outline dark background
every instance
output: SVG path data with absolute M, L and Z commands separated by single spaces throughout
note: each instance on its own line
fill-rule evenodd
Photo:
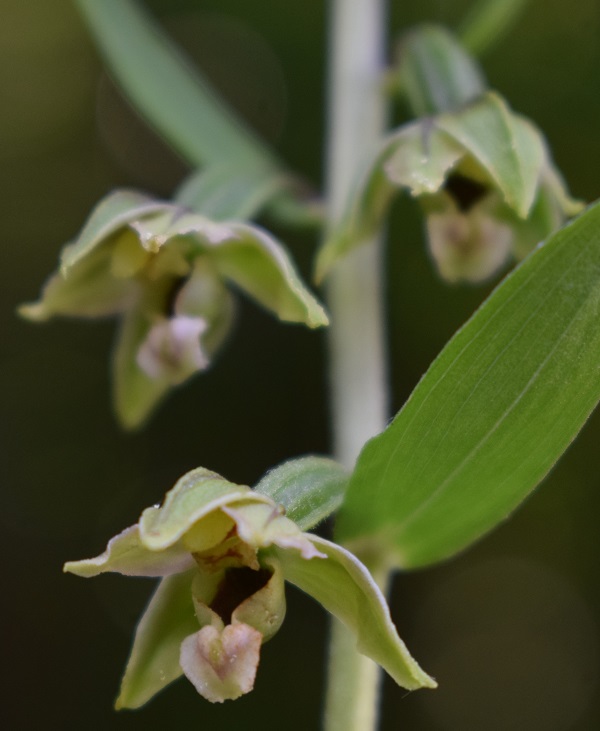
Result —
M 97 554 L 110 536 L 135 520 L 143 507 L 157 501 L 183 472 L 201 464 L 249 485 L 281 460 L 308 452 L 327 453 L 329 440 L 324 369 L 324 334 L 279 324 L 244 301 L 235 332 L 213 369 L 170 398 L 145 431 L 132 436 L 121 433 L 110 412 L 107 367 L 114 323 L 58 321 L 39 327 L 17 319 L 15 305 L 35 298 L 62 245 L 77 232 L 94 203 L 115 186 L 128 184 L 167 197 L 187 169 L 135 116 L 110 82 L 74 9 L 68 0 L 0 0 L 0 167 L 2 259 L 0 367 L 2 460 L 1 509 L 3 699 L 0 710 L 8 729 L 130 729 L 197 728 L 275 731 L 318 729 L 327 621 L 321 608 L 293 589 L 289 591 L 288 622 L 264 651 L 255 691 L 238 702 L 212 707 L 181 680 L 137 713 L 111 710 L 134 625 L 151 589 L 149 581 L 109 576 L 86 582 L 60 573 L 63 561 Z M 596 415 L 543 486 L 510 521 L 462 556 L 440 567 L 397 577 L 392 604 L 399 631 L 423 667 L 437 677 L 441 689 L 407 694 L 386 681 L 383 730 L 423 731 L 582 731 L 600 728 L 598 625 L 600 596 L 598 585 L 600 418 Z M 229 98 L 295 169 L 319 186 L 322 172 L 326 2 L 269 0 L 155 0 L 150 6 Z M 533 118 L 546 132 L 557 160 L 575 194 L 591 201 L 600 193 L 599 1 L 532 0 L 518 25 L 483 61 L 488 77 L 517 110 Z M 485 288 L 447 288 L 437 280 L 425 255 L 418 212 L 408 200 L 394 208 L 388 259 L 388 304 L 394 407 L 398 409 L 435 355 L 485 296 Z M 426 19 L 456 24 L 470 3 L 435 1 L 391 2 L 390 38 L 409 25 Z M 280 231 L 308 278 L 316 238 Z

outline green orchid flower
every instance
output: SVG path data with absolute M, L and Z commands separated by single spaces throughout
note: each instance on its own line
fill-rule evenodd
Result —
M 338 507 L 348 478 L 340 466 L 326 458 L 308 457 L 289 462 L 270 472 L 254 489 L 232 483 L 201 467 L 183 476 L 166 496 L 162 506 L 145 509 L 138 523 L 111 539 L 104 553 L 93 559 L 66 563 L 64 570 L 87 578 L 109 571 L 127 575 L 163 577 L 139 624 L 116 704 L 116 708 L 137 708 L 182 674 L 186 676 L 202 696 L 213 703 L 237 698 L 253 689 L 262 644 L 276 634 L 285 616 L 284 579 L 311 595 L 356 634 L 358 650 L 375 660 L 404 688 L 435 687 L 435 682 L 417 665 L 398 636 L 382 594 L 365 567 L 347 549 L 305 531 Z
M 388 136 L 358 189 L 345 219 L 322 249 L 317 260 L 317 278 L 322 279 L 340 257 L 369 239 L 378 227 L 394 195 L 399 191 L 406 191 L 420 203 L 425 216 L 428 251 L 440 275 L 445 281 L 479 283 L 495 275 L 512 258 L 521 259 L 570 217 L 581 211 L 583 205 L 570 197 L 552 159 L 543 135 L 530 121 L 512 111 L 496 92 L 486 92 L 459 107 L 405 125 Z
M 233 284 L 284 321 L 302 323 L 312 328 L 327 324 L 326 313 L 302 283 L 283 246 L 258 226 L 236 221 L 214 221 L 176 204 L 155 200 L 137 192 L 124 190 L 111 193 L 97 206 L 75 242 L 63 248 L 60 270 L 49 279 L 38 302 L 20 307 L 20 313 L 33 321 L 44 321 L 54 316 L 102 317 L 120 314 L 122 323 L 113 355 L 114 403 L 121 422 L 128 428 L 140 426 L 170 389 L 207 367 L 231 328 L 234 306 L 227 284 Z

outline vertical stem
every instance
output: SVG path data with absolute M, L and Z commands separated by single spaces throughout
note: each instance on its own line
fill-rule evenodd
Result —
M 383 324 L 382 281 L 381 267 L 382 245 L 378 239 L 358 249 L 336 266 L 329 279 L 328 305 L 331 316 L 330 337 L 330 374 L 335 455 L 347 467 L 352 467 L 363 443 L 386 426 L 388 405 Z M 330 231 L 346 212 L 353 186 L 362 167 L 374 152 L 384 129 L 386 113 L 381 88 L 384 0 L 332 0 L 329 86 L 327 183 L 328 221 Z
M 387 379 L 383 321 L 382 242 L 377 239 L 358 249 L 339 264 L 330 276 L 328 288 L 328 306 L 331 317 L 330 336 L 330 378 L 335 456 L 351 469 L 364 442 L 382 430 L 386 425 L 388 413 Z M 380 82 L 383 59 L 384 0 L 331 0 L 328 153 L 327 159 L 328 221 L 330 231 L 343 216 L 360 169 L 374 151 L 383 131 L 386 117 Z M 356 651 L 355 640 L 341 624 L 334 620 L 331 637 L 324 727 L 328 731 L 372 731 L 376 727 L 378 711 L 379 670 L 373 662 Z M 382 587 L 387 583 L 387 574 L 375 577 Z

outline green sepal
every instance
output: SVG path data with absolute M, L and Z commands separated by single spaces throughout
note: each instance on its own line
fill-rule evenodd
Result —
M 228 225 L 233 235 L 215 246 L 212 253 L 216 268 L 223 276 L 284 321 L 302 323 L 314 328 L 328 325 L 328 319 L 324 309 L 305 287 L 285 249 L 272 237 L 258 227 L 245 224 L 232 222 Z
M 356 635 L 358 651 L 375 661 L 401 686 L 410 690 L 425 687 L 436 688 L 436 682 L 422 670 L 410 654 L 399 636 L 391 619 L 385 598 L 367 570 L 357 558 L 340 546 L 315 536 L 310 536 L 313 544 L 325 558 L 318 558 L 308 561 L 304 560 L 295 552 L 275 548 L 274 552 L 281 563 L 286 579 L 314 598 Z
M 309 530 L 336 511 L 342 502 L 349 476 L 345 469 L 338 463 L 328 458 L 312 456 L 307 456 L 285 462 L 269 471 L 254 488 L 255 492 L 266 496 L 284 507 L 287 517 L 293 521 L 303 530 Z
M 119 325 L 112 357 L 112 394 L 114 408 L 120 423 L 126 429 L 136 429 L 144 423 L 152 412 L 174 386 L 168 378 L 151 378 L 138 366 L 137 357 L 140 348 L 147 336 L 152 325 L 153 315 L 157 316 L 161 308 L 152 306 L 152 294 L 160 301 L 158 292 L 139 292 L 136 305 L 125 312 Z
M 115 709 L 128 708 L 133 709 L 138 708 L 150 700 L 154 695 L 183 674 L 179 661 L 181 644 L 184 639 L 198 630 L 198 622 L 195 615 L 192 598 L 191 585 L 196 569 L 184 573 L 171 576 L 162 579 L 138 624 L 131 652 L 122 681 L 119 695 L 115 703 Z
M 600 204 L 596 204 L 538 248 L 501 284 L 436 359 L 390 427 L 363 447 L 337 520 L 337 538 L 352 547 L 363 543 L 399 567 L 410 568 L 432 564 L 458 553 L 505 519 L 545 476 L 578 433 L 600 398 L 600 273 Z
M 135 288 L 129 280 L 117 279 L 111 275 L 109 266 L 110 252 L 100 248 L 89 253 L 86 257 L 70 267 L 67 277 L 60 273 L 53 274 L 45 284 L 38 302 L 21 305 L 18 310 L 19 314 L 27 319 L 38 322 L 43 322 L 56 315 L 94 318 L 115 315 L 125 311 L 135 299 Z
M 66 276 L 72 267 L 83 258 L 88 256 L 93 249 L 104 242 L 111 236 L 130 222 L 150 215 L 169 211 L 175 207 L 171 204 L 157 200 L 133 190 L 121 189 L 109 194 L 99 202 L 90 215 L 86 223 L 74 242 L 65 248 L 61 256 L 61 272 Z
M 137 576 L 160 577 L 185 571 L 195 564 L 191 556 L 182 546 L 171 546 L 159 552 L 151 551 L 141 542 L 138 524 L 126 529 L 110 540 L 105 551 L 95 558 L 69 562 L 65 563 L 62 571 L 86 578 L 94 577 L 102 573 L 113 572 L 129 576 Z
M 438 129 L 445 132 L 465 150 L 482 170 L 496 183 L 506 202 L 522 219 L 527 216 L 534 201 L 546 156 L 545 144 L 541 134 L 530 122 L 512 112 L 504 100 L 495 92 L 489 92 L 458 113 L 441 114 L 434 123 Z M 388 173 L 393 169 L 393 161 L 389 162 Z
M 254 493 L 249 487 L 231 483 L 216 473 L 203 468 L 197 468 L 183 476 L 167 494 L 160 509 L 148 508 L 142 514 L 140 521 L 140 532 L 143 543 L 152 550 L 163 550 L 176 543 L 197 522 L 215 510 L 239 501 L 251 503 L 270 503 L 268 498 Z
M 472 101 L 486 90 L 487 85 L 481 69 L 474 59 L 465 51 L 458 40 L 448 29 L 433 25 L 426 25 L 411 30 L 399 40 L 399 62 L 397 67 L 398 83 L 416 117 L 422 117 L 452 110 Z

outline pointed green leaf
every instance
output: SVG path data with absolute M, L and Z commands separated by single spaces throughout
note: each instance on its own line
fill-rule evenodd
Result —
M 409 31 L 401 40 L 399 69 L 401 90 L 405 93 L 412 110 L 417 118 L 451 110 L 471 101 L 484 92 L 486 88 L 486 82 L 478 65 L 465 51 L 456 38 L 445 28 L 432 25 L 427 25 Z
M 138 624 L 130 657 L 122 681 L 120 692 L 115 704 L 115 708 L 138 708 L 151 699 L 154 695 L 183 674 L 179 661 L 181 642 L 199 629 L 194 610 L 191 591 L 191 584 L 195 569 L 186 573 L 168 577 L 162 580 Z
M 267 496 L 285 508 L 286 516 L 293 521 L 303 530 L 309 530 L 334 512 L 341 504 L 348 480 L 348 475 L 344 468 L 336 462 L 328 458 L 307 456 L 285 462 L 269 471 L 254 488 L 256 492 Z
M 511 28 L 515 23 L 529 0 L 478 0 L 471 8 L 464 20 L 459 31 L 462 42 L 471 53 L 481 54 L 497 44 Z
M 322 307 L 303 284 L 292 262 L 283 246 L 265 232 L 256 227 L 235 222 L 228 225 L 234 236 L 216 245 L 211 252 L 217 268 L 221 274 L 284 321 L 303 323 L 313 328 L 326 325 L 329 321 Z
M 468 152 L 496 183 L 503 194 L 507 203 L 522 217 L 526 217 L 533 203 L 545 159 L 545 148 L 541 136 L 531 123 L 514 114 L 498 94 L 490 92 L 460 112 L 443 114 L 436 118 L 435 123 L 437 128 L 446 132 Z
M 226 220 L 230 219 L 249 220 L 255 217 L 270 200 L 287 187 L 289 181 L 279 172 L 270 168 L 243 168 L 237 163 L 227 162 L 220 164 L 214 164 L 208 168 L 197 171 L 187 178 L 175 195 L 175 201 L 185 207 L 207 216 L 213 220 Z
M 506 518 L 543 478 L 578 433 L 600 397 L 600 208 L 597 204 L 538 248 L 495 291 L 469 322 L 456 334 L 430 368 L 394 421 L 382 434 L 368 442 L 360 456 L 339 515 L 338 534 L 341 540 L 375 544 L 400 566 L 411 567 L 434 563 L 461 550 Z
M 140 521 L 140 530 L 142 542 L 151 550 L 163 550 L 177 542 L 193 525 L 213 511 L 237 501 L 265 503 L 270 502 L 266 497 L 256 494 L 248 487 L 232 483 L 215 473 L 203 468 L 198 468 L 185 474 L 167 494 L 160 509 L 148 508 L 142 515 Z
M 195 564 L 189 552 L 177 546 L 173 546 L 159 552 L 151 551 L 140 542 L 139 527 L 135 525 L 126 529 L 110 540 L 105 551 L 95 558 L 65 563 L 63 570 L 81 577 L 87 578 L 96 576 L 102 573 L 114 572 L 130 576 L 139 576 L 160 577 L 185 571 Z
M 417 664 L 398 635 L 390 616 L 386 601 L 366 568 L 350 553 L 340 546 L 315 536 L 311 536 L 314 546 L 327 558 L 317 558 L 306 561 L 297 552 L 276 549 L 275 553 L 282 565 L 285 578 L 313 597 L 356 635 L 358 651 L 374 660 L 401 686 L 408 689 L 437 686 L 435 682 Z
M 274 159 L 268 150 L 214 91 L 189 60 L 185 59 L 139 4 L 130 0 L 77 0 L 77 4 L 115 76 L 138 111 L 193 165 L 221 163 L 225 160 L 261 167 L 274 165 Z

